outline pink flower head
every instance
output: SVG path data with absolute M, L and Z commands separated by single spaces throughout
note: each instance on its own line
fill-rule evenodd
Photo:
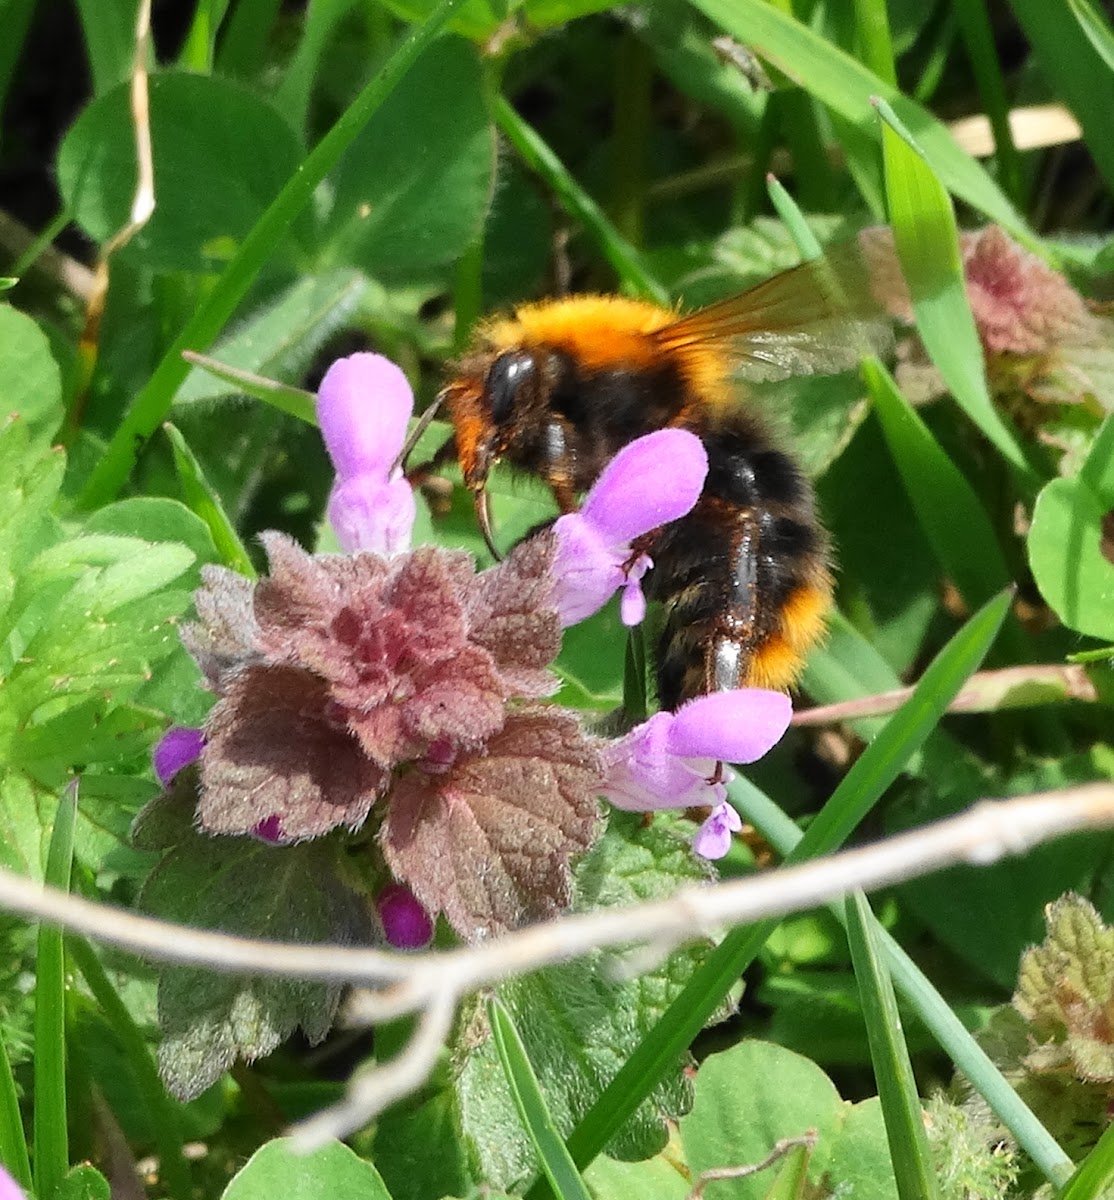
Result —
M 652 564 L 650 557 L 634 552 L 632 543 L 647 533 L 688 513 L 699 499 L 708 470 L 707 454 L 699 438 L 687 431 L 673 428 L 656 431 L 627 445 L 611 460 L 587 495 L 580 511 L 561 516 L 554 525 L 557 542 L 553 571 L 555 580 L 554 599 L 563 627 L 575 624 L 599 610 L 619 587 L 624 589 L 620 613 L 626 625 L 639 624 L 646 610 L 640 581 Z
M 317 403 L 318 421 L 338 478 L 328 504 L 329 519 L 345 551 L 371 550 L 388 556 L 408 550 L 416 509 L 412 489 L 395 465 L 406 437 L 407 425 L 413 410 L 413 394 L 401 369 L 380 354 L 358 353 L 334 362 L 321 382 Z
M 202 730 L 198 728 L 172 726 L 163 736 L 155 746 L 152 754 L 154 770 L 160 783 L 165 787 L 179 771 L 196 761 L 200 757 L 204 744 L 204 736 Z
M 24 1200 L 24 1194 L 9 1173 L 0 1165 L 0 1200 Z
M 399 949 L 422 949 L 431 943 L 434 931 L 433 920 L 409 888 L 401 884 L 390 884 L 382 890 L 376 899 L 376 907 L 388 944 Z
M 607 781 L 602 794 L 615 806 L 632 812 L 710 805 L 715 809 L 696 836 L 694 847 L 705 857 L 723 857 L 739 817 L 726 805 L 724 781 L 732 776 L 725 769 L 719 782 L 711 783 L 717 762 L 750 763 L 765 755 L 786 732 L 792 712 L 789 699 L 783 693 L 761 689 L 738 689 L 696 697 L 673 712 L 661 711 L 620 738 L 606 745 L 603 752 Z

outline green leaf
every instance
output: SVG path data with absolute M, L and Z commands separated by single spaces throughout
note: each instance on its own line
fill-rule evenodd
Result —
M 819 1137 L 808 1164 L 808 1179 L 835 1192 L 877 1200 L 896 1200 L 897 1193 L 877 1100 L 852 1105 L 842 1099 L 823 1071 L 811 1061 L 775 1045 L 748 1039 L 704 1060 L 697 1074 L 695 1100 L 691 1113 L 680 1121 L 680 1132 L 685 1161 L 693 1175 L 712 1168 L 756 1163 L 765 1159 L 777 1141 L 815 1129 Z M 771 1174 L 764 1172 L 734 1180 L 730 1185 L 733 1200 L 764 1200 L 772 1184 Z
M 275 847 L 251 839 L 214 837 L 186 827 L 180 843 L 167 853 L 145 883 L 139 901 L 142 910 L 167 920 L 259 938 L 287 941 L 371 944 L 374 939 L 365 903 L 340 881 L 336 844 L 327 838 L 307 844 Z M 250 1062 L 272 1051 L 299 1027 L 311 1044 L 322 1040 L 331 1027 L 342 986 L 272 978 L 243 978 L 197 968 L 165 967 L 160 970 L 159 1015 L 164 1037 L 159 1052 L 160 1072 L 170 1092 L 183 1099 L 199 1095 L 239 1058 Z M 162 810 L 178 807 L 189 822 L 189 804 L 182 795 L 163 798 L 141 816 L 136 835 L 141 844 L 150 844 L 139 832 Z
M 374 1166 L 356 1155 L 351 1149 L 339 1142 L 331 1142 L 309 1153 L 296 1149 L 291 1139 L 274 1139 L 261 1147 L 240 1170 L 222 1193 L 221 1200 L 272 1200 L 279 1195 L 285 1200 L 338 1200 L 342 1197 L 363 1200 L 391 1200 L 390 1195 Z
M 295 133 L 271 106 L 241 85 L 213 77 L 166 71 L 150 77 L 151 124 L 157 203 L 153 216 L 121 253 L 153 270 L 204 272 L 223 267 L 302 159 Z M 101 244 L 128 222 L 136 183 L 135 147 L 130 110 L 130 85 L 122 84 L 95 101 L 82 114 L 63 140 L 57 159 L 58 181 L 66 203 L 85 232 Z
M 923 109 L 807 26 L 762 0 L 693 0 L 694 4 L 724 30 L 755 51 L 815 97 L 864 132 L 874 135 L 871 97 L 883 97 L 917 139 L 942 182 L 950 190 L 1029 245 L 1034 239 L 1018 213 L 982 168 L 957 145 L 948 130 Z
M 496 1048 L 522 1124 L 532 1142 L 543 1170 L 557 1196 L 565 1200 L 590 1200 L 587 1189 L 570 1157 L 546 1105 L 523 1043 L 507 1010 L 494 998 L 488 1001 L 486 1009 Z
M 65 1045 L 66 979 L 63 933 L 60 927 L 44 924 L 39 929 L 36 963 L 35 1009 L 34 1108 L 33 1152 L 35 1191 L 39 1196 L 51 1196 L 67 1171 L 69 1163 L 66 1094 L 66 1056 Z M 48 854 L 44 882 L 55 889 L 69 892 L 72 871 L 78 785 L 74 780 L 59 799 Z
M 35 430 L 42 429 L 52 432 L 60 424 L 63 415 L 60 369 L 51 352 L 47 338 L 32 319 L 7 304 L 0 304 L 0 394 L 3 398 L 3 415 L 17 414 Z
M 846 928 L 862 1002 L 874 1071 L 898 1193 L 902 1200 L 932 1200 L 941 1196 L 931 1161 L 924 1118 L 888 968 L 876 931 L 878 927 L 865 895 L 856 892 L 846 900 Z
M 659 1154 L 650 1159 L 638 1162 L 622 1162 L 603 1155 L 598 1156 L 584 1174 L 584 1178 L 597 1200 L 631 1200 L 634 1196 L 642 1200 L 687 1200 L 691 1192 L 691 1185 L 688 1178 L 666 1154 Z
M 72 1168 L 61 1181 L 53 1193 L 53 1200 L 111 1200 L 111 1190 L 109 1182 L 97 1169 L 88 1163 L 84 1163 Z
M 299 380 L 327 341 L 350 321 L 369 284 L 364 274 L 350 269 L 339 269 L 299 279 L 244 321 L 212 348 L 211 357 L 225 366 L 279 380 Z M 212 402 L 243 394 L 244 388 L 195 366 L 175 397 L 175 408 L 200 402 Z
M 493 197 L 496 139 L 481 98 L 480 67 L 476 52 L 460 39 L 444 38 L 434 44 L 353 142 L 335 172 L 332 210 L 322 234 L 326 261 L 354 264 L 375 275 L 411 273 L 450 263 L 478 237 Z
M 1114 638 L 1114 565 L 1102 551 L 1108 540 L 1104 523 L 1114 505 L 1114 416 L 1105 420 L 1076 479 L 1056 479 L 1047 484 L 1038 497 L 1028 540 L 1028 555 L 1034 578 L 1045 600 L 1068 627 L 1107 640 Z
M 1037 478 L 1014 434 L 995 408 L 987 386 L 982 347 L 967 296 L 953 206 L 923 147 L 886 102 L 880 99 L 876 104 L 883 121 L 882 134 L 887 198 L 896 247 L 911 297 L 918 333 L 954 398 L 1031 490 L 1036 488 Z

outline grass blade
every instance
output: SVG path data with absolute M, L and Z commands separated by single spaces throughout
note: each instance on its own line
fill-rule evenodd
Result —
M 1082 127 L 1087 149 L 1108 185 L 1114 187 L 1114 142 L 1109 133 L 1110 115 L 1114 108 L 1114 76 L 1091 39 L 1098 27 L 1070 18 L 1080 12 L 1062 0 L 1010 0 L 1010 4 L 1027 39 L 1035 65 L 1048 80 L 1056 96 L 1067 104 Z
M 974 614 L 931 663 L 909 700 L 891 719 L 850 770 L 786 861 L 803 861 L 839 848 L 931 733 L 964 682 L 976 670 L 997 635 L 1009 607 L 1010 596 L 1003 593 Z M 733 984 L 758 953 L 779 922 L 771 920 L 731 931 L 695 974 L 671 1007 L 628 1059 L 568 1139 L 568 1150 L 579 1167 L 588 1165 L 665 1074 L 675 1064 Z
M 1060 1200 L 1099 1200 L 1110 1195 L 1114 1185 L 1114 1125 L 1108 1125 L 1097 1143 L 1079 1166 L 1060 1194 Z
M 940 1194 L 932 1165 L 921 1105 L 889 972 L 877 933 L 878 926 L 866 897 L 860 891 L 847 899 L 845 906 L 847 934 L 863 1010 L 871 1056 L 900 1200 L 936 1200 Z
M 1031 247 L 1036 240 L 1017 211 L 981 166 L 960 148 L 948 131 L 930 113 L 802 23 L 781 12 L 763 0 L 692 0 L 693 4 L 728 33 L 742 42 L 864 133 L 873 130 L 871 97 L 882 96 L 916 137 L 939 177 L 950 190 Z
M 209 483 L 198 461 L 179 430 L 169 422 L 163 426 L 171 443 L 175 467 L 181 486 L 185 503 L 208 527 L 223 564 L 250 579 L 255 579 L 256 573 L 247 551 L 223 508 L 219 497 Z
M 566 1200 L 591 1200 L 589 1193 L 549 1113 L 521 1039 L 508 1012 L 498 1000 L 493 998 L 487 1002 L 487 1011 L 499 1057 L 523 1127 L 535 1147 L 543 1170 L 556 1196 Z
M 192 1190 L 190 1168 L 182 1152 L 183 1138 L 176 1109 L 167 1094 L 144 1036 L 112 985 L 97 956 L 86 941 L 71 935 L 67 940 L 68 952 L 121 1043 L 144 1107 L 150 1120 L 159 1160 L 160 1180 L 170 1196 L 188 1197 Z
M 877 928 L 894 984 L 958 1069 L 965 1075 L 1044 1175 L 1051 1182 L 1060 1186 L 1072 1173 L 1072 1161 L 1027 1106 L 920 969 L 890 935 Z M 782 856 L 788 856 L 799 846 L 804 836 L 793 820 L 748 780 L 740 778 L 731 783 L 731 796 L 742 814 Z M 846 918 L 843 902 L 828 906 L 834 917 L 841 922 Z
M 1000 178 L 1008 195 L 1016 203 L 1021 203 L 1023 196 L 1023 179 L 1020 159 L 1009 123 L 1009 102 L 994 40 L 994 36 L 984 0 L 954 0 L 950 8 L 955 15 L 993 133 Z
M 864 362 L 863 373 L 888 446 L 917 516 L 942 568 L 953 581 L 970 608 L 976 606 L 1002 589 L 1010 579 L 1009 571 L 990 522 L 973 488 L 940 446 L 927 426 L 901 393 L 891 375 L 876 358 Z
M 36 970 L 34 1032 L 35 1037 L 33 1138 L 35 1191 L 40 1197 L 51 1197 L 68 1170 L 68 1133 L 66 1097 L 65 998 L 65 957 L 62 931 L 58 927 L 42 925 L 38 935 Z M 77 807 L 78 784 L 76 780 L 66 787 L 59 803 L 49 844 L 44 882 L 49 886 L 68 892 L 70 886 Z
M 1067 5 L 1093 47 L 1110 71 L 1114 71 L 1114 31 L 1102 13 L 1088 0 L 1067 0 Z
M 1033 494 L 1040 482 L 1013 433 L 994 406 L 987 387 L 981 343 L 967 297 L 954 212 L 950 198 L 920 148 L 890 105 L 881 99 L 876 104 L 881 117 L 887 198 L 897 251 L 911 295 L 918 333 L 954 398 L 1016 472 L 1020 482 Z
M 32 1185 L 32 1176 L 20 1111 L 18 1095 L 8 1053 L 2 1037 L 0 1037 L 0 1161 L 24 1191 L 29 1191 Z
M 166 417 L 175 393 L 190 369 L 181 354 L 185 349 L 207 349 L 235 310 L 283 234 L 310 199 L 320 183 L 463 0 L 441 0 L 425 21 L 415 29 L 371 80 L 295 172 L 246 237 L 204 301 L 169 348 L 123 418 L 77 500 L 78 508 L 93 509 L 111 500 L 119 492 L 135 464 L 139 451 Z

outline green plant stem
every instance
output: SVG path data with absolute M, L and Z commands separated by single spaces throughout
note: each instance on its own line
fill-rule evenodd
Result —
M 150 1120 L 159 1157 L 161 1178 L 170 1196 L 188 1197 L 192 1190 L 190 1169 L 182 1151 L 183 1139 L 176 1110 L 165 1090 L 143 1035 L 118 995 L 95 953 L 85 940 L 71 935 L 67 940 L 68 951 L 101 1009 L 123 1046 L 140 1098 Z
M 625 289 L 661 304 L 669 304 L 668 292 L 653 276 L 634 247 L 622 236 L 596 203 L 572 176 L 549 147 L 500 93 L 491 92 L 489 97 L 493 118 L 528 167 L 541 176 L 552 189 L 564 207 L 592 236 L 615 271 Z
M 122 488 L 136 462 L 138 453 L 168 414 L 174 395 L 190 370 L 182 355 L 183 349 L 206 350 L 234 312 L 278 242 L 338 160 L 463 0 L 441 0 L 426 20 L 411 33 L 373 79 L 364 88 L 294 174 L 248 234 L 207 297 L 171 345 L 125 415 L 76 501 L 79 509 L 91 510 L 113 499 Z
M 653 79 L 653 60 L 649 48 L 631 27 L 626 26 L 617 46 L 613 96 L 614 125 L 611 138 L 612 200 L 609 207 L 617 230 L 634 246 L 642 245 L 646 190 L 647 152 L 651 129 L 651 90 Z
M 216 55 L 217 70 L 221 73 L 245 78 L 255 75 L 263 65 L 268 37 L 283 0 L 237 0 L 225 26 Z

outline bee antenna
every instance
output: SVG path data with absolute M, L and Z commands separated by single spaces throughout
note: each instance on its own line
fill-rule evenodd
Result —
M 435 418 L 446 397 L 448 389 L 442 389 L 418 419 L 414 427 L 408 436 L 397 458 L 392 466 L 390 476 L 394 475 L 395 471 L 400 469 L 405 473 L 406 463 L 419 441 Z

